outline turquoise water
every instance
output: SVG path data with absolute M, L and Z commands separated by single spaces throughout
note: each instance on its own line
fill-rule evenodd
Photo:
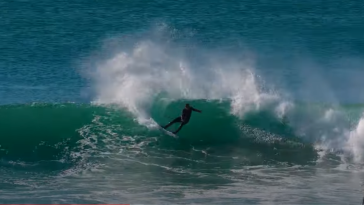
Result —
M 362 199 L 364 140 L 364 120 L 363 61 L 364 57 L 363 20 L 364 5 L 361 1 L 301 2 L 296 1 L 254 2 L 213 1 L 209 2 L 178 1 L 124 2 L 54 1 L 15 1 L 1 2 L 0 59 L 0 169 L 1 203 L 111 203 L 158 204 L 359 204 Z M 179 133 L 179 139 L 174 139 L 159 130 L 157 124 L 165 124 L 179 115 L 186 102 L 203 111 L 193 114 L 190 122 Z

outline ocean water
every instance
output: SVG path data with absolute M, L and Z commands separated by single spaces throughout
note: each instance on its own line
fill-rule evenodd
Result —
M 363 198 L 364 164 L 364 5 L 362 1 L 285 1 L 169 1 L 44 1 L 15 1 L 0 1 L 0 187 L 0 203 L 59 203 L 209 204 L 361 204 Z M 178 139 L 168 136 L 158 128 L 158 124 L 165 124 L 179 115 L 187 102 L 203 113 L 193 113 L 190 122 L 178 134 Z

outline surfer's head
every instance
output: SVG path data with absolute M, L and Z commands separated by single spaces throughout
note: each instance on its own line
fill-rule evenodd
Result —
M 188 103 L 184 106 L 187 108 L 190 108 L 190 105 Z

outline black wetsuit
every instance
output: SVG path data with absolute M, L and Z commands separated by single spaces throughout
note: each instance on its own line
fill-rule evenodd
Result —
M 186 125 L 189 121 L 193 110 L 194 111 L 200 112 L 199 110 L 195 109 L 192 107 L 191 106 L 188 110 L 188 108 L 184 108 L 182 112 L 182 115 L 176 118 L 168 124 L 162 128 L 166 129 L 171 125 L 178 122 L 181 122 L 181 124 L 179 128 L 174 132 L 172 133 L 177 133 L 182 127 L 182 126 Z

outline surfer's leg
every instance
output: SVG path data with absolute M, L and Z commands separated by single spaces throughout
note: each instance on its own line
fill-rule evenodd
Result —
M 177 130 L 172 133 L 175 134 L 179 132 L 180 130 L 184 125 L 185 124 L 181 123 Z
M 182 122 L 176 131 L 172 132 L 175 134 L 178 133 L 185 124 L 187 124 L 187 122 Z
M 178 117 L 176 118 L 168 124 L 162 127 L 165 129 L 166 129 L 173 124 L 179 122 L 181 122 L 181 117 Z

